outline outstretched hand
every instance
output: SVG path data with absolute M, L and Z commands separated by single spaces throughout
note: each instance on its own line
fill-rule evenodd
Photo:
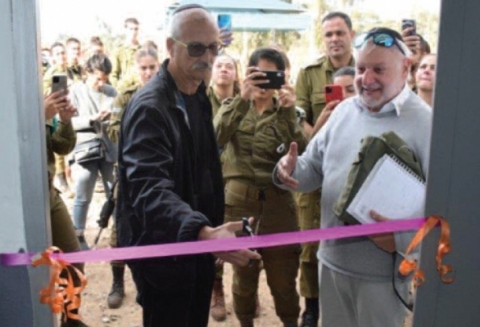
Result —
M 227 238 L 236 238 L 236 231 L 241 231 L 243 227 L 242 221 L 237 222 L 232 222 L 226 223 L 215 228 L 207 226 L 204 227 L 200 230 L 199 237 L 200 240 L 214 239 Z M 235 250 L 237 251 L 221 252 L 217 252 L 213 253 L 217 258 L 223 261 L 240 266 L 247 266 L 250 260 L 260 260 L 261 256 L 256 252 L 249 250 Z M 253 218 L 248 219 L 251 225 L 253 222 Z
M 289 152 L 284 156 L 280 160 L 277 166 L 277 177 L 281 183 L 293 189 L 297 188 L 299 184 L 297 180 L 291 177 L 296 165 L 298 157 L 298 146 L 296 142 L 292 142 L 290 145 Z

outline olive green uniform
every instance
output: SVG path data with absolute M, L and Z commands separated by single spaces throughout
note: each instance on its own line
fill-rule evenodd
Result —
M 225 221 L 239 221 L 243 217 L 255 216 L 256 222 L 252 227 L 259 235 L 293 231 L 298 230 L 296 212 L 292 194 L 288 191 L 277 188 L 272 182 L 272 172 L 279 159 L 286 154 L 292 141 L 298 142 L 300 152 L 306 147 L 306 141 L 300 127 L 296 121 L 295 108 L 280 108 L 276 99 L 274 108 L 265 110 L 261 115 L 256 111 L 253 101 L 247 102 L 237 95 L 234 99 L 224 102 L 214 120 L 218 144 L 224 147 L 224 159 L 223 170 L 225 182 Z M 277 314 L 284 323 L 296 323 L 299 315 L 299 299 L 295 282 L 298 270 L 300 248 L 299 244 L 279 247 L 260 249 L 269 287 L 273 296 Z M 255 295 L 257 291 L 260 267 L 258 262 L 247 267 L 232 266 L 234 271 L 232 289 L 235 313 L 240 321 L 254 319 L 256 306 Z
M 69 64 L 67 68 L 68 74 L 66 75 L 70 74 L 69 78 L 70 78 L 75 82 L 84 80 L 86 76 L 86 74 L 85 70 L 83 66 L 79 64 Z
M 120 93 L 132 87 L 139 85 L 141 82 L 138 72 L 135 71 L 135 69 L 130 69 L 130 71 L 126 76 L 122 76 L 121 80 L 117 83 L 116 90 Z
M 46 131 L 46 138 L 49 188 L 50 202 L 50 210 L 52 234 L 52 241 L 53 245 L 58 247 L 65 252 L 73 252 L 81 250 L 74 228 L 72 220 L 65 204 L 59 194 L 59 191 L 53 187 L 53 177 L 55 174 L 55 154 L 66 155 L 72 151 L 76 142 L 76 138 L 75 133 L 71 124 L 65 124 L 61 122 L 55 122 L 51 120 L 47 122 Z M 76 264 L 78 268 L 83 269 L 83 264 Z
M 129 87 L 128 83 L 122 86 L 122 79 L 127 77 L 131 78 L 133 75 L 132 71 L 134 66 L 135 59 L 135 55 L 136 51 L 140 49 L 141 45 L 122 45 L 117 48 L 112 57 L 112 71 L 110 75 L 109 74 L 109 79 L 113 87 L 117 88 L 120 92 L 119 86 L 124 87 Z
M 209 99 L 212 106 L 212 116 L 215 117 L 219 110 L 222 104 L 222 103 L 218 97 L 216 95 L 214 91 L 213 86 L 209 86 L 207 90 L 207 95 Z M 235 93 L 234 97 L 236 95 Z
M 46 64 L 42 64 L 42 76 L 45 75 L 45 74 L 48 70 L 50 67 L 50 65 L 48 64 L 44 65 Z
M 107 128 L 107 134 L 110 139 L 113 143 L 118 143 L 121 124 L 121 121 L 125 112 L 127 106 L 134 94 L 139 90 L 141 86 L 140 84 L 136 84 L 124 90 L 118 94 L 113 103 L 113 108 L 111 116 L 109 125 Z M 115 220 L 113 220 L 110 236 L 109 243 L 112 248 L 117 247 L 117 232 L 115 224 Z M 115 267 L 119 267 L 123 268 L 125 265 L 125 261 L 112 261 L 111 265 Z M 115 188 L 114 193 L 115 201 L 118 188 Z
M 325 85 L 333 84 L 333 76 L 336 70 L 327 56 L 323 56 L 301 69 L 298 75 L 296 84 L 297 106 L 305 110 L 306 114 L 306 122 L 312 126 L 314 126 L 326 104 L 325 93 Z M 319 244 L 318 242 L 302 244 L 302 253 L 300 257 L 300 295 L 307 298 L 318 298 L 319 294 L 318 281 L 318 260 L 316 256 Z M 320 205 L 321 189 L 308 193 L 296 193 L 295 198 L 298 210 L 299 224 L 301 230 L 319 228 L 320 224 Z M 348 65 L 354 66 L 353 56 Z
M 212 117 L 215 117 L 219 110 L 222 104 L 222 102 L 217 96 L 214 91 L 213 86 L 209 86 L 207 90 L 207 95 L 210 101 L 212 108 Z M 223 268 L 223 264 L 218 264 L 216 265 L 215 278 L 218 279 L 222 279 L 224 270 Z M 221 160 L 223 166 L 223 153 L 222 151 Z M 227 101 L 231 101 L 232 98 L 228 98 L 224 100 Z M 235 94 L 233 95 L 235 96 L 239 93 Z
M 68 66 L 66 69 L 56 66 L 49 68 L 45 73 L 43 77 L 43 91 L 45 95 L 51 94 L 52 78 L 55 75 L 67 75 L 69 87 L 73 83 L 83 80 L 84 76 L 84 72 L 83 67 L 77 65 L 75 66 Z
M 209 86 L 207 90 L 207 95 L 209 99 L 212 106 L 212 116 L 215 117 L 219 110 L 223 102 L 227 101 L 227 102 L 232 100 L 233 98 L 239 94 L 240 94 L 240 90 L 236 90 L 234 86 L 233 97 L 229 98 L 224 99 L 226 100 L 221 101 L 219 97 L 216 94 L 214 90 L 213 86 Z
M 113 143 L 118 143 L 121 123 L 124 113 L 129 102 L 133 96 L 138 90 L 141 86 L 140 84 L 136 84 L 127 88 L 119 93 L 115 99 L 113 103 L 113 108 L 111 116 L 109 125 L 107 131 L 108 136 Z
M 109 125 L 107 128 L 107 134 L 110 140 L 114 143 L 118 143 L 121 124 L 122 119 L 127 106 L 129 102 L 133 96 L 138 90 L 141 86 L 139 84 L 130 87 L 118 94 L 113 103 L 113 108 L 111 116 Z M 117 235 L 115 225 L 113 225 L 110 236 L 110 240 L 109 242 L 111 247 L 117 247 Z
M 216 95 L 214 91 L 213 86 L 209 86 L 207 90 L 207 95 L 210 101 L 212 108 L 212 117 L 215 117 L 221 106 L 221 102 L 219 98 Z M 223 278 L 224 268 L 223 264 L 216 264 L 215 271 L 215 279 L 221 279 Z M 221 159 L 222 164 L 223 163 L 223 159 Z

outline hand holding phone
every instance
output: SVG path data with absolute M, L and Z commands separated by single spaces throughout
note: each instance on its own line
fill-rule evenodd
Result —
M 231 43 L 232 39 L 232 26 L 231 15 L 227 14 L 219 14 L 217 17 L 217 21 L 218 27 L 220 30 L 220 38 L 221 40 L 223 45 L 228 45 Z
M 295 90 L 294 86 L 293 86 L 289 84 L 284 84 L 278 92 L 278 100 L 280 107 L 287 108 L 295 108 L 296 98 Z
M 267 83 L 259 84 L 256 86 L 262 89 L 281 89 L 282 85 L 286 84 L 285 83 L 285 75 L 284 71 L 277 70 L 275 71 L 259 71 L 265 74 L 267 76 L 259 76 L 253 77 L 253 80 L 263 80 L 267 79 L 268 81 Z
M 335 100 L 342 101 L 343 99 L 343 91 L 341 86 L 339 85 L 335 85 L 331 84 L 333 85 L 326 85 L 325 88 L 325 96 L 326 104 L 330 103 L 330 102 Z
M 402 31 L 403 31 L 408 28 L 412 28 L 412 30 L 407 34 L 404 35 L 409 36 L 416 35 L 416 21 L 413 19 L 403 19 L 402 22 Z
M 65 95 L 67 92 L 67 76 L 65 75 L 53 75 L 52 78 L 52 82 L 51 93 L 57 92 L 58 91 L 63 90 Z
M 52 118 L 68 105 L 66 95 L 62 94 L 59 92 L 53 92 L 45 97 L 44 101 L 45 111 L 45 117 L 47 120 Z
M 402 19 L 402 32 L 401 34 L 404 42 L 410 50 L 414 56 L 412 57 L 415 62 L 420 58 L 414 59 L 415 55 L 420 54 L 421 50 L 421 43 L 420 36 L 416 34 L 416 24 L 415 20 L 411 19 Z

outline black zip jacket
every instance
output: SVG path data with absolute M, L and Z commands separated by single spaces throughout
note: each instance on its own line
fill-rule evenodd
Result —
M 210 167 L 199 173 L 195 150 L 191 131 L 188 124 L 203 124 L 211 144 L 207 148 L 217 149 L 212 120 L 211 106 L 202 83 L 198 90 L 201 105 L 203 121 L 189 122 L 182 96 L 167 69 L 168 61 L 166 59 L 157 75 L 135 94 L 127 108 L 121 124 L 118 165 L 119 171 L 119 188 L 116 219 L 119 246 L 130 246 L 192 241 L 196 241 L 201 228 L 205 226 L 217 226 L 223 223 L 224 209 L 224 195 L 220 162 L 218 152 L 200 154 L 200 156 L 210 156 Z M 182 256 L 132 261 L 129 265 L 158 288 L 189 287 L 195 276 L 195 256 Z

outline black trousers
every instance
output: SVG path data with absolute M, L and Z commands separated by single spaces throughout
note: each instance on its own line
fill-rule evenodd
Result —
M 143 278 L 141 272 L 132 268 L 132 272 L 138 291 L 137 302 L 143 307 L 143 323 L 144 327 L 204 327 L 208 326 L 209 311 L 211 295 L 215 273 L 215 268 L 213 255 L 196 255 L 195 280 L 191 288 L 178 290 L 167 288 L 164 290 L 160 290 L 151 285 L 147 280 Z M 169 281 L 161 281 L 168 285 Z

